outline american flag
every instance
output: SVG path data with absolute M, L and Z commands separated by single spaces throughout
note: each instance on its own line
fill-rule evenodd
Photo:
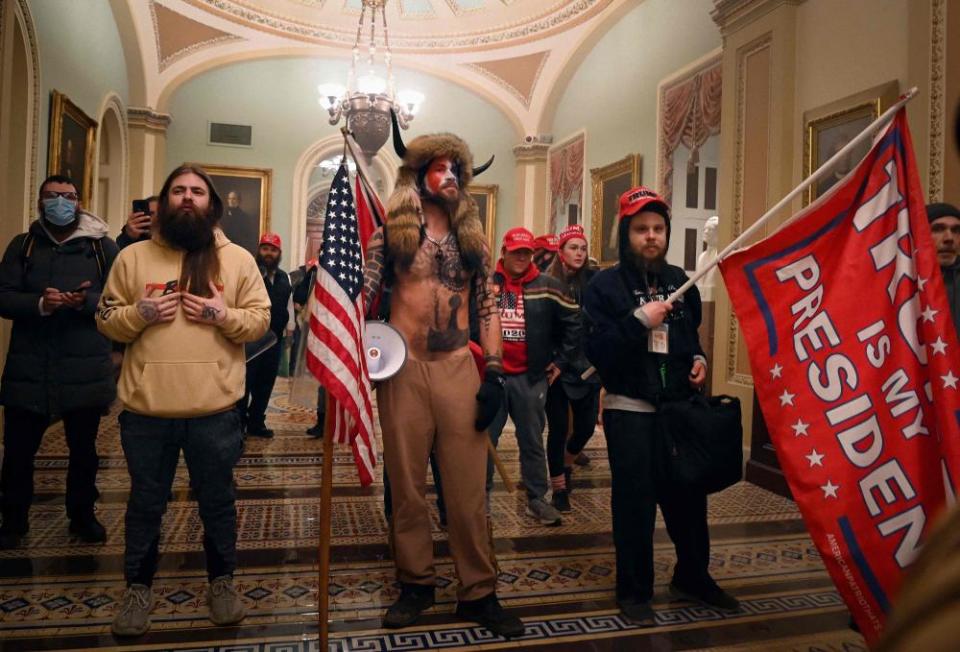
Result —
M 327 204 L 322 249 L 310 310 L 306 357 L 307 367 L 326 389 L 330 398 L 327 417 L 333 427 L 334 443 L 350 443 L 362 486 L 372 483 L 376 457 L 371 392 L 362 343 L 364 326 L 363 285 L 363 256 L 359 237 L 356 211 L 346 166 L 341 165 L 332 183 Z

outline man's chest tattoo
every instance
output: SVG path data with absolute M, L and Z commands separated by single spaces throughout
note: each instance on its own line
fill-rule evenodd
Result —
M 434 321 L 436 328 L 432 325 L 429 329 L 427 335 L 427 351 L 453 351 L 466 345 L 469 337 L 469 331 L 457 328 L 457 313 L 463 301 L 459 295 L 449 296 L 448 304 L 450 311 L 447 324 L 444 326 L 440 324 L 440 314 L 439 297 L 435 297 L 435 312 Z
M 466 287 L 466 279 L 458 246 L 454 237 L 451 235 L 438 242 L 431 239 L 425 239 L 424 246 L 432 251 L 434 263 L 434 272 L 442 285 L 450 291 L 459 293 Z

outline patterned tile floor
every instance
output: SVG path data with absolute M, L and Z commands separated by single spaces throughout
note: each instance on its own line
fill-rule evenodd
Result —
M 543 528 L 524 515 L 522 493 L 511 493 L 498 481 L 490 503 L 500 570 L 498 595 L 525 619 L 525 638 L 510 643 L 455 619 L 455 577 L 435 507 L 431 504 L 439 578 L 437 603 L 416 626 L 396 633 L 379 628 L 379 617 L 398 592 L 387 548 L 381 484 L 360 490 L 348 451 L 335 453 L 330 590 L 331 650 L 503 649 L 586 650 L 846 651 L 866 649 L 862 638 L 846 628 L 847 614 L 791 502 L 744 482 L 710 498 L 709 514 L 712 536 L 711 573 L 743 602 L 742 612 L 731 616 L 667 598 L 665 589 L 675 556 L 659 520 L 655 540 L 657 628 L 637 630 L 618 618 L 613 599 L 614 565 L 609 509 L 609 472 L 601 430 L 587 447 L 592 463 L 575 471 L 574 509 L 559 528 Z M 99 516 L 109 532 L 107 545 L 82 545 L 68 536 L 63 501 L 67 454 L 61 428 L 50 430 L 37 457 L 37 500 L 31 512 L 31 531 L 22 550 L 0 551 L 0 650 L 76 650 L 87 649 L 318 652 L 316 547 L 321 527 L 318 509 L 321 443 L 302 434 L 313 421 L 313 410 L 290 401 L 287 382 L 280 380 L 267 419 L 278 435 L 272 440 L 250 440 L 235 473 L 239 490 L 239 570 L 236 583 L 249 612 L 240 626 L 217 628 L 206 619 L 202 530 L 184 467 L 179 470 L 165 521 L 152 630 L 138 641 L 116 641 L 108 630 L 122 591 L 123 513 L 128 487 L 115 417 L 103 420 L 98 446 L 101 454 Z M 516 444 L 509 428 L 501 442 L 502 455 L 512 478 L 519 478 Z

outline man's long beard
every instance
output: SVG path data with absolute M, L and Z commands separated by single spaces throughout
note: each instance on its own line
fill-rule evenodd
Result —
M 164 240 L 175 247 L 191 252 L 209 247 L 214 239 L 214 225 L 208 218 L 209 212 L 199 214 L 190 210 L 168 208 L 166 212 L 158 218 L 158 226 L 160 234 Z

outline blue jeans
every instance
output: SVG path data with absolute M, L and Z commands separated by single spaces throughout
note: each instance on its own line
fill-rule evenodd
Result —
M 535 382 L 531 383 L 526 373 L 505 376 L 505 402 L 489 427 L 489 434 L 495 449 L 509 415 L 514 423 L 519 451 L 521 475 L 529 500 L 545 497 L 548 489 L 545 451 L 543 437 L 546 420 L 545 408 L 548 385 L 545 376 Z M 488 459 L 487 482 L 487 493 L 492 488 L 493 462 Z
M 131 480 L 131 490 L 125 518 L 126 538 L 124 569 L 127 584 L 136 583 L 150 585 L 157 566 L 158 546 L 162 516 L 165 512 L 181 449 L 188 467 L 191 488 L 199 506 L 199 514 L 204 527 L 204 544 L 209 578 L 233 574 L 236 567 L 237 515 L 233 470 L 243 451 L 243 439 L 240 417 L 235 409 L 215 414 L 191 418 L 159 418 L 123 411 L 119 416 L 122 446 Z

